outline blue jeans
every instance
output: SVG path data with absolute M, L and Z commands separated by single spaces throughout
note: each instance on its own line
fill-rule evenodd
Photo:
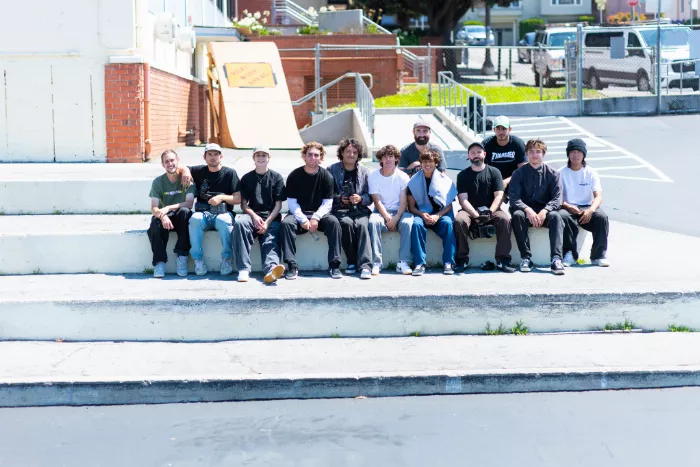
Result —
M 280 248 L 278 238 L 278 233 L 280 225 L 279 221 L 273 221 L 266 232 L 261 235 L 256 233 L 254 229 L 251 217 L 246 214 L 236 216 L 233 234 L 233 242 L 236 252 L 236 264 L 238 271 L 246 270 L 250 272 L 252 268 L 251 255 L 251 250 L 257 237 L 260 244 L 261 256 L 264 274 L 269 273 L 271 269 L 278 265 L 280 261 Z
M 442 260 L 443 264 L 453 264 L 456 246 L 456 242 L 453 230 L 453 224 L 454 220 L 453 213 L 449 212 L 448 214 L 440 218 L 436 224 L 432 225 L 426 225 L 420 216 L 414 215 L 413 226 L 411 233 L 411 245 L 415 266 L 426 264 L 426 251 L 427 229 L 433 230 L 443 241 L 443 249 Z
M 216 215 L 206 211 L 193 213 L 189 221 L 189 230 L 191 246 L 190 254 L 194 260 L 203 260 L 202 242 L 205 231 L 217 229 L 222 245 L 222 258 L 232 258 L 232 243 L 231 239 L 232 235 L 234 219 L 231 212 Z

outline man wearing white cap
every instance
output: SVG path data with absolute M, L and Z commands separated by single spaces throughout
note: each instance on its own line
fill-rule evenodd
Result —
M 254 149 L 252 158 L 256 169 L 247 173 L 241 179 L 241 208 L 245 215 L 236 216 L 233 234 L 233 244 L 238 272 L 238 282 L 247 282 L 251 271 L 251 262 L 250 253 L 256 237 L 260 243 L 261 257 L 264 275 L 264 283 L 271 284 L 284 275 L 285 268 L 280 262 L 280 250 L 278 236 L 281 219 L 282 202 L 286 199 L 284 181 L 283 177 L 278 173 L 267 168 L 271 157 L 268 147 L 259 146 Z
M 445 172 L 446 166 L 444 155 L 442 149 L 437 145 L 430 143 L 431 129 L 429 122 L 425 120 L 417 120 L 413 126 L 413 130 L 414 142 L 401 149 L 401 157 L 399 163 L 398 168 L 411 176 L 421 169 L 421 165 L 419 161 L 420 153 L 424 150 L 432 150 L 438 153 L 440 157 L 440 162 L 437 168 L 440 172 Z
M 228 275 L 233 272 L 232 257 L 233 256 L 231 239 L 234 220 L 233 206 L 240 203 L 239 177 L 234 169 L 222 165 L 223 154 L 219 145 L 214 143 L 210 143 L 205 146 L 204 159 L 206 164 L 183 169 L 183 178 L 188 177 L 192 178 L 197 188 L 197 197 L 195 203 L 195 211 L 192 215 L 189 222 L 189 228 L 191 247 L 190 253 L 195 262 L 195 273 L 200 276 L 206 275 L 208 271 L 203 259 L 202 243 L 205 230 L 217 230 L 222 244 L 222 256 L 220 270 L 221 275 Z
M 509 119 L 505 116 L 499 116 L 494 120 L 493 124 L 495 135 L 489 137 L 483 140 L 483 145 L 486 155 L 485 164 L 497 168 L 501 173 L 503 180 L 505 193 L 507 193 L 512 174 L 518 168 L 524 165 L 528 162 L 523 140 L 518 137 L 510 134 L 512 129 Z

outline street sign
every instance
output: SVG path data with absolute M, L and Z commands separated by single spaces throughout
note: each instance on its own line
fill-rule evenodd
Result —
M 627 4 L 632 7 L 637 6 L 639 4 L 639 0 L 627 0 Z

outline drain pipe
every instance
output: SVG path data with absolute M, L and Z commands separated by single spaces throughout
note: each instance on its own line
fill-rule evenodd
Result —
M 144 160 L 147 161 L 150 159 L 151 151 L 150 116 L 150 63 L 144 63 L 144 97 L 143 101 L 144 109 Z

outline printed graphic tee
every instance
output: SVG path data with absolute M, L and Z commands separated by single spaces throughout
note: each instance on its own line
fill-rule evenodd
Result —
M 569 204 L 580 206 L 590 206 L 593 200 L 593 191 L 602 192 L 602 188 L 599 177 L 596 171 L 586 166 L 576 172 L 568 167 L 564 167 L 560 172 L 563 188 L 563 201 Z
M 149 196 L 151 198 L 157 198 L 159 201 L 159 208 L 184 202 L 187 194 L 196 194 L 196 189 L 194 184 L 185 189 L 182 185 L 180 176 L 177 181 L 173 183 L 168 178 L 166 173 L 153 180 Z
M 208 203 L 208 199 L 205 199 L 201 196 L 205 191 L 212 195 L 222 194 L 231 195 L 240 191 L 240 181 L 236 171 L 229 167 L 222 167 L 220 171 L 216 172 L 211 172 L 207 165 L 198 165 L 200 166 L 189 167 L 198 193 L 197 201 L 201 203 Z M 233 212 L 233 206 L 226 202 L 226 207 L 229 212 Z
M 485 163 L 498 169 L 501 173 L 503 179 L 509 178 L 518 167 L 519 164 L 527 161 L 524 142 L 516 136 L 510 135 L 509 143 L 505 146 L 500 146 L 495 135 L 487 138 L 483 141 L 486 154 Z

